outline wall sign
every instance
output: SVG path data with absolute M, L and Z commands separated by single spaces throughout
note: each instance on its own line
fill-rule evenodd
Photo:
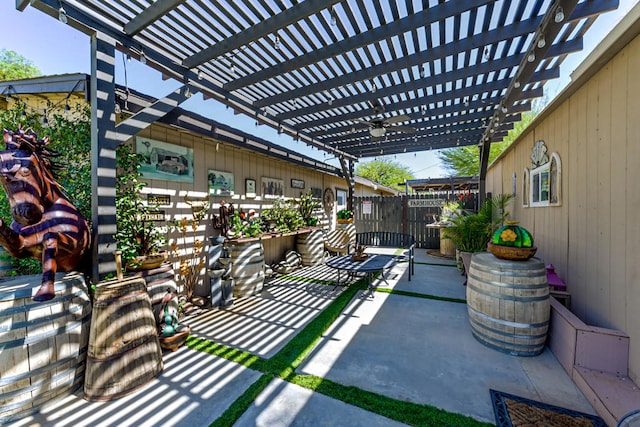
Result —
M 151 210 L 146 213 L 147 214 L 142 215 L 141 219 L 142 221 L 151 222 L 158 222 L 165 221 L 165 211 L 163 210 Z
M 443 199 L 420 199 L 416 200 L 409 200 L 408 203 L 408 207 L 412 208 L 427 207 L 442 207 L 444 204 L 445 200 Z
M 149 193 L 151 194 L 147 194 L 147 202 L 149 205 L 168 206 L 170 205 L 170 196 L 165 194 L 157 194 Z

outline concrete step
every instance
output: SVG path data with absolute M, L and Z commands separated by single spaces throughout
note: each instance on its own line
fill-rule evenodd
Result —
M 640 390 L 636 384 L 628 377 L 591 369 L 574 366 L 573 377 L 574 381 L 597 412 L 609 426 L 615 426 L 622 417 L 632 411 L 640 408 Z

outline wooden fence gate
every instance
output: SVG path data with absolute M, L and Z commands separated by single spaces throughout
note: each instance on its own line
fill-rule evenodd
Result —
M 435 249 L 439 248 L 439 230 L 435 228 L 428 228 L 427 224 L 438 221 L 442 206 L 446 201 L 451 199 L 451 193 L 392 196 L 375 196 L 355 197 L 353 202 L 355 225 L 358 232 L 379 231 L 385 231 L 405 233 L 414 235 L 417 248 Z M 465 202 L 465 209 L 475 209 L 477 198 L 477 193 L 471 193 Z

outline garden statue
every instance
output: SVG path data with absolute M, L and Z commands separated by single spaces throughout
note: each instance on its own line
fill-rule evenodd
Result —
M 46 301 L 55 297 L 54 283 L 56 271 L 71 271 L 77 268 L 90 244 L 90 234 L 88 224 L 78 210 L 65 195 L 61 186 L 56 181 L 52 171 L 58 167 L 51 159 L 57 154 L 47 148 L 49 138 L 37 139 L 37 135 L 30 131 L 24 132 L 20 129 L 14 132 L 4 129 L 3 137 L 6 150 L 0 151 L 0 181 L 4 188 L 10 204 L 13 220 L 9 228 L 0 218 L 0 244 L 13 256 L 19 258 L 32 257 L 41 260 L 43 273 L 41 286 L 34 297 L 34 301 Z
M 213 227 L 221 230 L 220 235 L 226 237 L 229 231 L 231 224 L 231 219 L 234 215 L 235 209 L 232 203 L 228 205 L 224 200 L 220 202 L 219 216 L 214 215 L 213 222 Z

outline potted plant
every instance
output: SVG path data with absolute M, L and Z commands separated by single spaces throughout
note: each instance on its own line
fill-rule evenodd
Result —
M 468 272 L 472 254 L 478 252 L 486 251 L 489 242 L 497 228 L 500 226 L 509 215 L 505 208 L 507 204 L 514 196 L 510 194 L 499 195 L 485 201 L 476 214 L 468 211 L 462 211 L 462 213 L 450 219 L 450 225 L 442 230 L 444 237 L 452 240 L 461 254 L 466 272 Z
M 345 224 L 352 223 L 353 221 L 353 212 L 350 210 L 346 209 L 342 209 L 337 212 L 337 222 L 340 224 Z
M 318 221 L 317 217 L 313 217 L 314 212 L 320 205 L 319 201 L 313 197 L 313 193 L 309 191 L 300 195 L 300 199 L 298 202 L 298 209 L 306 225 L 311 226 L 317 225 Z
M 141 156 L 133 152 L 129 145 L 123 144 L 117 148 L 117 161 L 118 174 L 116 180 L 116 233 L 114 237 L 117 243 L 117 250 L 121 252 L 122 264 L 129 270 L 136 270 L 150 268 L 160 265 L 166 258 L 166 252 L 159 251 L 165 242 L 163 230 L 157 226 L 154 222 L 147 219 L 148 214 L 153 210 L 143 200 L 142 190 L 147 184 L 139 179 L 141 175 L 139 169 Z
M 282 233 L 287 233 L 295 231 L 304 226 L 305 222 L 299 210 L 294 206 L 295 200 L 285 201 L 282 197 L 274 200 L 272 207 L 262 210 L 263 223 L 267 224 L 269 231 L 276 231 Z

